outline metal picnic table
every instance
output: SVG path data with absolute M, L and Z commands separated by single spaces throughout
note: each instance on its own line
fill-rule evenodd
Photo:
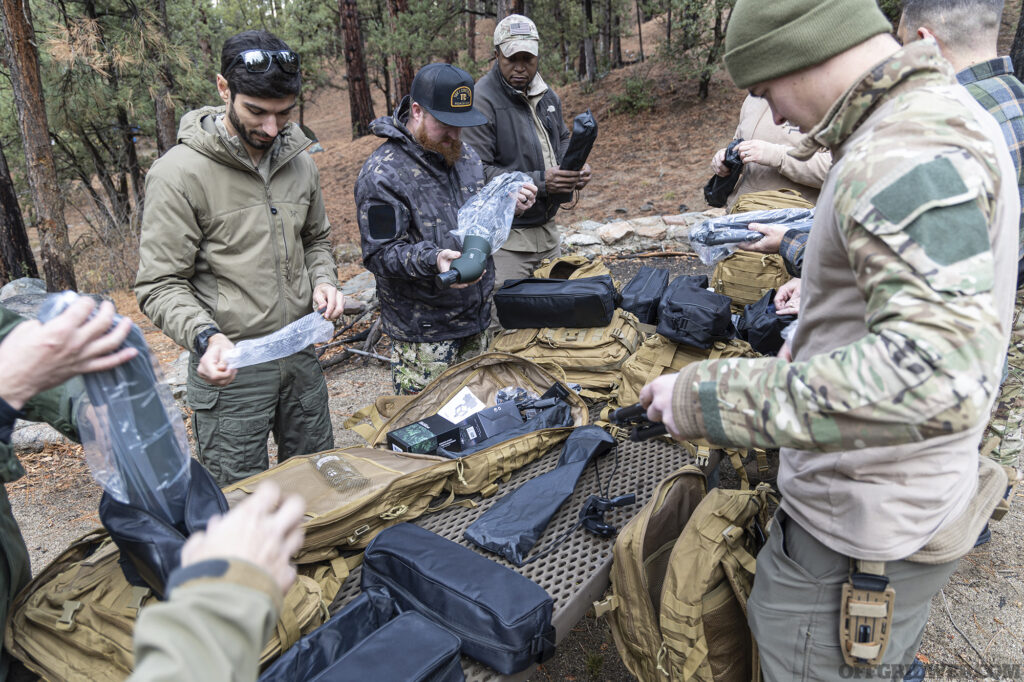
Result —
M 497 555 L 485 552 L 463 539 L 463 531 L 500 497 L 530 479 L 555 467 L 561 449 L 561 445 L 519 470 L 490 498 L 470 497 L 479 504 L 475 509 L 455 506 L 419 518 L 413 523 L 473 549 L 535 581 L 553 597 L 553 621 L 556 631 L 556 642 L 560 643 L 585 614 L 594 601 L 600 599 L 608 587 L 614 539 L 605 539 L 579 528 L 551 553 L 521 568 L 517 568 Z M 581 506 L 591 494 L 602 494 L 615 468 L 610 487 L 611 496 L 636 493 L 636 504 L 611 510 L 606 518 L 609 523 L 620 528 L 635 515 L 650 498 L 659 482 L 692 459 L 682 446 L 660 440 L 639 442 L 619 440 L 616 453 L 609 453 L 597 461 L 601 491 L 591 463 L 581 477 L 572 496 L 560 508 L 531 554 L 543 551 L 577 523 Z M 504 676 L 464 656 L 462 662 L 467 681 L 480 682 L 499 680 L 526 680 L 536 667 L 512 676 Z M 332 610 L 339 609 L 360 593 L 361 567 L 354 570 L 346 580 L 332 605 Z

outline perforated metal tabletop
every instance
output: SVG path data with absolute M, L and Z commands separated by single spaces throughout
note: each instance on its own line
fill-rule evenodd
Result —
M 561 450 L 559 445 L 531 464 L 516 472 L 508 483 L 502 484 L 497 494 L 487 499 L 473 498 L 479 506 L 473 509 L 454 507 L 415 520 L 417 525 L 473 549 L 535 581 L 549 593 L 554 600 L 553 621 L 559 643 L 584 616 L 593 601 L 601 597 L 609 584 L 613 539 L 604 539 L 580 528 L 550 554 L 519 569 L 499 556 L 481 550 L 462 538 L 463 531 L 500 497 L 531 478 L 554 468 Z M 617 450 L 618 466 L 610 485 L 611 496 L 635 493 L 638 501 L 634 505 L 611 510 L 605 517 L 608 522 L 620 528 L 649 500 L 657 484 L 672 472 L 691 461 L 689 454 L 680 446 L 660 441 L 637 442 L 620 441 Z M 577 523 L 580 508 L 589 496 L 603 491 L 614 466 L 615 455 L 609 453 L 597 461 L 601 482 L 600 492 L 592 463 L 586 469 L 569 500 L 562 505 L 531 554 L 540 552 Z M 482 682 L 492 680 L 526 680 L 533 669 L 514 676 L 504 676 L 463 656 L 463 666 L 467 680 Z M 332 611 L 340 608 L 359 593 L 361 569 L 356 569 L 347 579 L 332 606 Z

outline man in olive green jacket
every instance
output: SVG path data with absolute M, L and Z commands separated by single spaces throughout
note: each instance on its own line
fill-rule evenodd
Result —
M 280 360 L 231 371 L 224 357 L 237 341 L 267 335 L 317 309 L 328 319 L 336 319 L 342 311 L 317 168 L 305 150 L 310 142 L 289 119 L 301 84 L 298 56 L 284 43 L 265 31 L 247 31 L 225 41 L 217 87 L 225 106 L 188 112 L 179 123 L 178 144 L 152 165 L 147 178 L 136 292 L 142 311 L 173 340 L 192 351 L 187 388 L 199 458 L 222 486 L 268 468 L 267 434 L 273 431 L 280 459 L 334 447 L 325 380 L 311 347 Z

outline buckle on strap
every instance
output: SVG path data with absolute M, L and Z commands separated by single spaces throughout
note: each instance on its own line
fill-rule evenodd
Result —
M 856 570 L 851 572 L 849 580 L 843 585 L 840 612 L 840 636 L 844 660 L 847 665 L 855 667 L 869 667 L 879 665 L 884 655 L 892 627 L 894 592 L 885 573 L 885 562 L 855 561 Z

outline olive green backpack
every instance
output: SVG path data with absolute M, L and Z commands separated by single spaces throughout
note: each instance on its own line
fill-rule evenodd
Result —
M 746 620 L 746 605 L 752 586 L 756 566 L 755 557 L 763 543 L 770 489 L 767 485 L 745 491 L 717 488 L 706 494 L 705 478 L 699 469 L 689 464 L 665 479 L 657 488 L 652 499 L 619 533 L 613 549 L 610 597 L 595 603 L 596 615 L 607 617 L 619 653 L 627 668 L 643 682 L 663 681 L 748 682 L 760 680 L 757 647 Z
M 582 328 L 550 328 L 505 330 L 497 334 L 492 342 L 491 350 L 514 354 L 542 365 L 556 373 L 564 374 L 565 381 L 583 386 L 582 396 L 594 399 L 606 399 L 614 394 L 621 380 L 621 370 L 625 362 L 641 345 L 644 337 L 637 316 L 617 308 L 609 324 L 604 327 Z
M 12 606 L 5 635 L 5 647 L 30 670 L 48 680 L 117 680 L 126 678 L 133 669 L 133 629 L 139 609 L 157 601 L 148 588 L 133 586 L 127 582 L 118 563 L 119 553 L 104 529 L 96 529 L 73 543 L 19 592 Z M 323 623 L 327 617 L 327 603 L 317 582 L 301 574 L 286 595 L 277 627 L 262 652 L 260 662 L 265 666 L 299 639 Z

